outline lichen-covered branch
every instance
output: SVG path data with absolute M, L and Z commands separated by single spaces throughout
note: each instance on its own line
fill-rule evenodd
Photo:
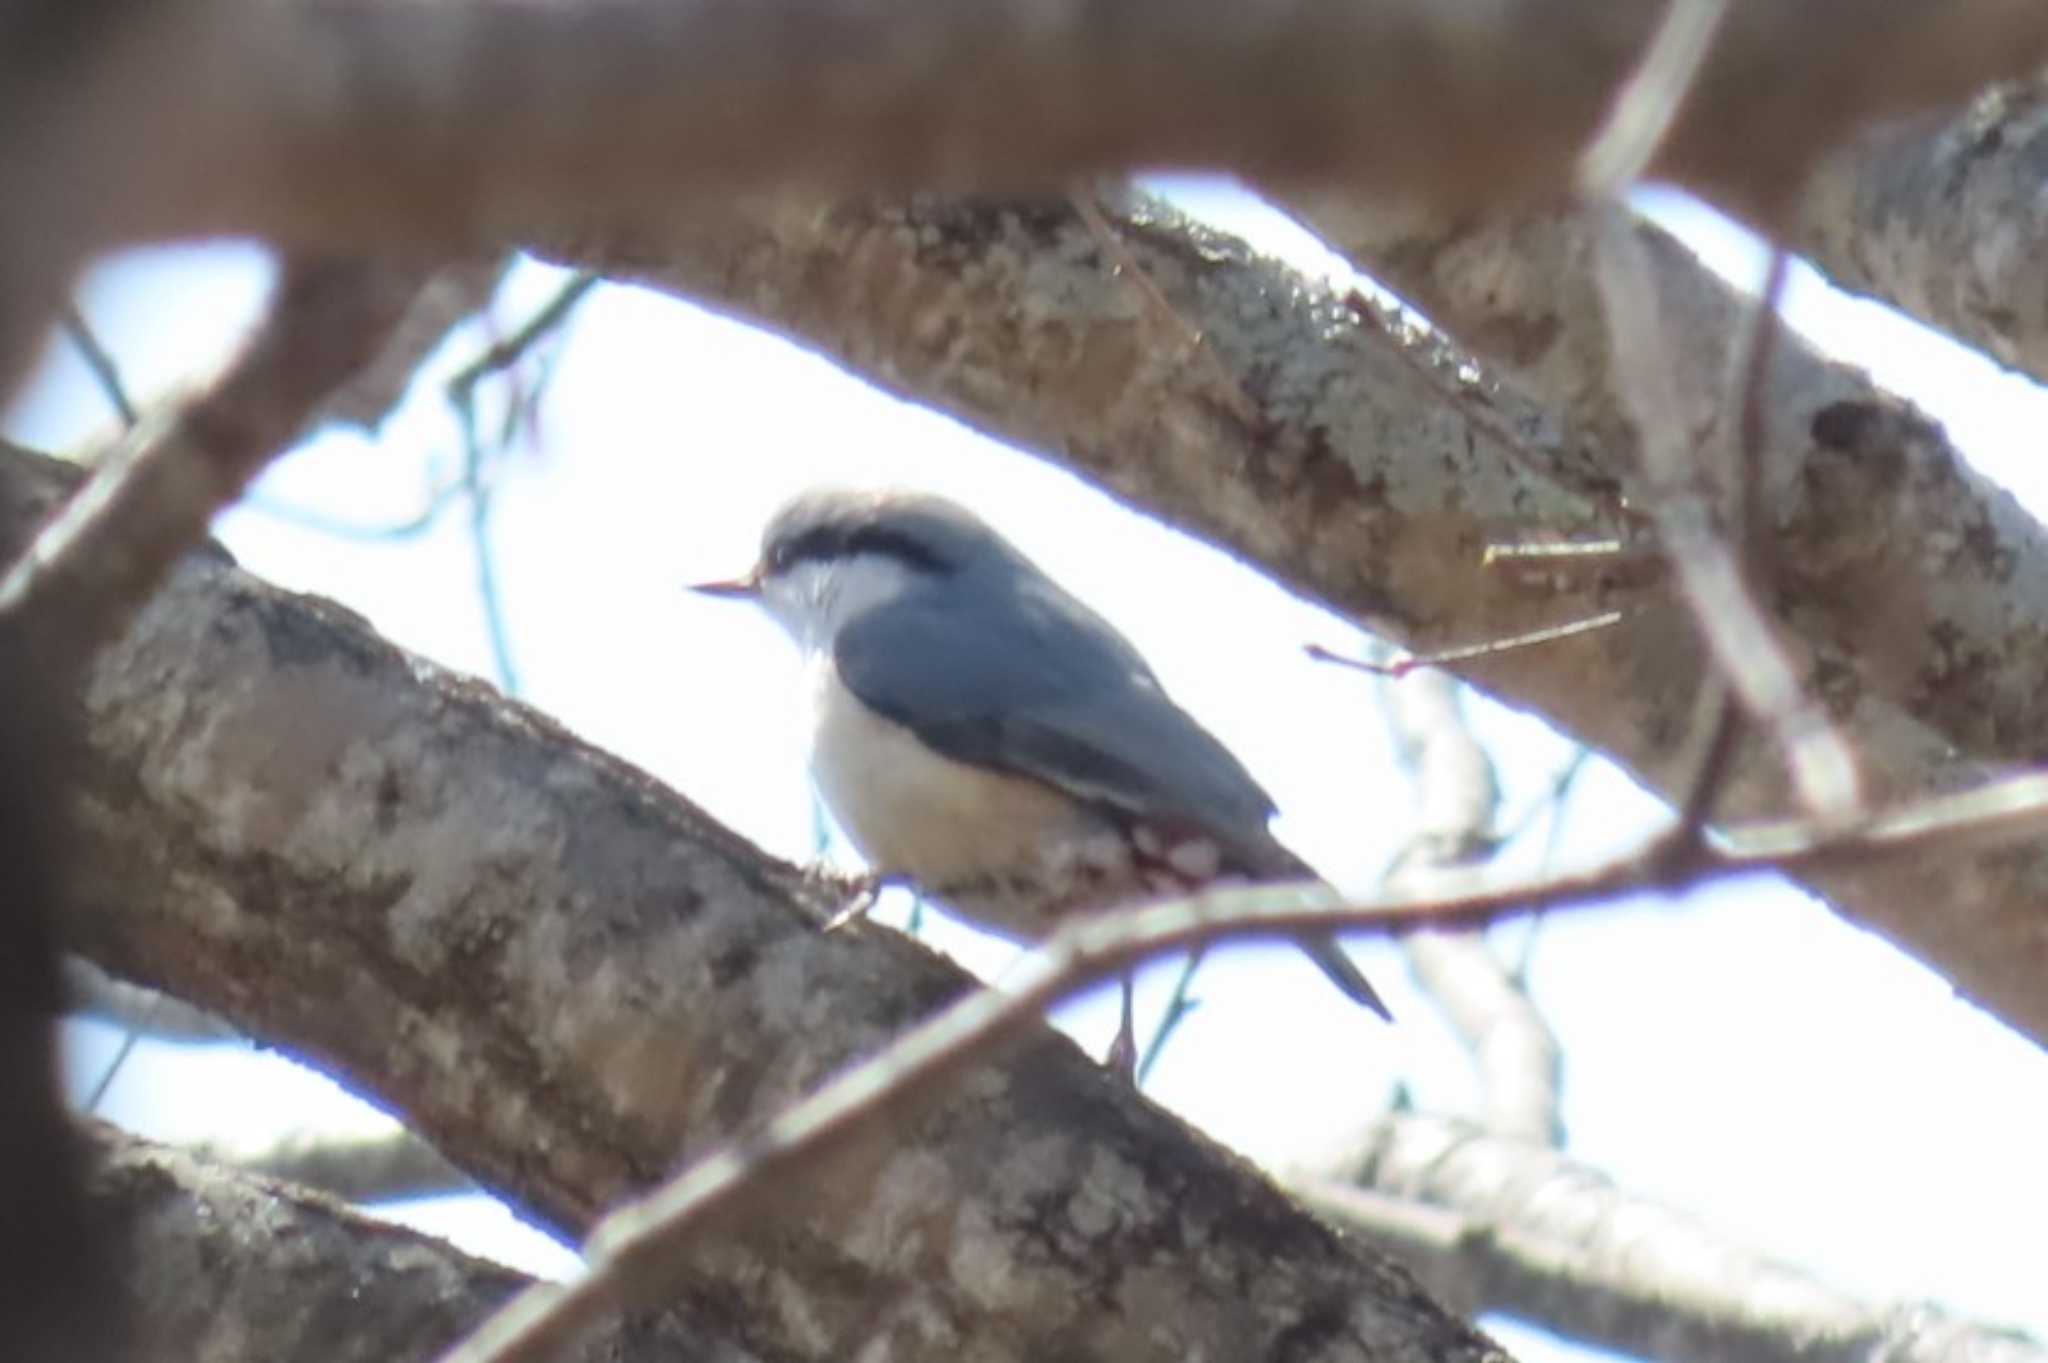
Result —
M 2048 382 L 2048 281 L 2039 265 L 2048 251 L 2048 215 L 2040 210 L 2041 186 L 2048 181 L 2048 78 L 1996 87 L 1958 113 L 1911 120 L 1871 131 L 1820 164 L 1790 226 L 1791 243 L 1842 288 L 1875 296 L 2038 381 Z
M 80 801 L 83 885 L 67 923 L 77 947 L 117 974 L 174 992 L 374 1093 L 468 1172 L 571 1235 L 633 1190 L 761 1120 L 970 987 L 960 972 L 894 932 L 859 925 L 823 934 L 835 889 L 763 856 L 673 793 L 492 691 L 400 653 L 336 606 L 275 591 L 219 561 L 191 559 L 91 676 Z M 826 1166 L 783 1179 L 770 1203 L 696 1248 L 664 1297 L 687 1319 L 705 1313 L 736 1351 L 843 1360 L 879 1334 L 895 1359 L 1036 1359 L 1066 1350 L 1134 1359 L 1269 1355 L 1284 1336 L 1306 1358 L 1482 1362 L 1497 1352 L 1430 1304 L 1402 1273 L 1307 1218 L 1276 1190 L 1035 1024 L 919 1117 L 871 1123 Z M 60 492 L 47 465 L 18 453 L 0 461 L 0 519 L 16 532 Z
M 679 293 L 790 335 L 891 389 L 1060 462 L 1163 518 L 1249 558 L 1291 585 L 1426 652 L 1632 608 L 1624 624 L 1538 648 L 1478 656 L 1458 670 L 1616 759 L 1650 787 L 1681 795 L 1697 766 L 1690 739 L 1704 660 L 1682 606 L 1634 573 L 1487 567 L 1488 544 L 1640 536 L 1624 495 L 1635 468 L 1625 420 L 1615 411 L 1582 233 L 1567 218 L 1424 237 L 1402 266 L 1416 280 L 1446 273 L 1435 316 L 1486 341 L 1535 401 L 1440 344 L 1140 197 L 1111 205 L 1121 242 L 1180 316 L 1174 326 L 1106 267 L 1092 233 L 1064 202 L 933 199 L 903 204 L 785 200 L 620 236 L 595 231 L 545 243 L 555 256 Z M 1786 337 L 1765 389 L 1765 504 L 1779 573 L 1773 605 L 1798 669 L 1857 748 L 1870 801 L 1967 785 L 2013 763 L 2040 759 L 2048 714 L 2048 537 L 2010 498 L 1971 472 L 1931 421 Z M 2048 853 L 2011 852 L 1958 867 L 1828 867 L 1805 881 L 1847 915 L 1902 944 L 2022 1032 L 2048 1043 L 2048 941 L 2033 929 Z M 1675 353 L 1689 383 L 1725 375 L 1738 334 L 1736 299 L 1668 238 L 1644 228 Z M 1719 810 L 1735 818 L 1782 812 L 1786 786 L 1770 748 L 1750 743 L 1735 757 Z M 1718 403 L 1678 419 L 1713 421 Z
M 1805 1271 L 1735 1243 L 1687 1214 L 1616 1188 L 1607 1177 L 1560 1152 L 1445 1118 L 1396 1113 L 1374 1124 L 1337 1168 L 1296 1174 L 1290 1183 L 1311 1205 L 1400 1255 L 1442 1299 L 1472 1313 L 1501 1312 L 1608 1349 L 1674 1363 L 1862 1363 L 1878 1357 L 1908 1363 L 2048 1363 L 2048 1347 L 2022 1334 L 1950 1316 L 1929 1304 L 1864 1302 L 1821 1283 Z
M 93 1211 L 124 1259 L 116 1302 L 101 1305 L 125 1312 L 139 1346 L 135 1358 L 205 1360 L 209 1363 L 424 1363 L 527 1281 L 523 1275 L 455 1251 L 436 1239 L 350 1211 L 326 1196 L 137 1140 L 102 1126 L 89 1131 L 94 1160 L 89 1189 Z M 705 1354 L 718 1337 L 674 1318 L 602 1329 L 565 1357 L 564 1363 L 646 1363 Z

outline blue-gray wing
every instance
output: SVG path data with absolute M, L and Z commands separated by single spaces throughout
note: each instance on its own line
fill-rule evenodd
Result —
M 842 683 L 867 706 L 912 730 L 927 746 L 958 761 L 1041 780 L 1080 799 L 1167 826 L 1178 824 L 1213 837 L 1232 869 L 1258 877 L 1289 878 L 1313 874 L 1266 829 L 1274 802 L 1226 748 L 1167 697 L 1137 651 L 1104 620 L 1049 584 L 1027 584 L 1017 590 L 967 594 L 977 609 L 961 610 L 915 593 L 864 614 L 837 634 L 834 660 Z M 1372 986 L 1331 936 L 1308 932 L 1296 941 L 1345 994 L 1383 1017 L 1392 1017 Z
M 1232 753 L 1168 698 L 1137 651 L 1104 620 L 1050 584 L 1028 583 L 1014 590 L 967 594 L 977 608 L 961 610 L 916 593 L 867 612 L 837 634 L 834 660 L 842 683 L 867 706 L 912 730 L 927 746 L 958 761 L 1041 780 L 1080 799 L 1171 827 L 1177 823 L 1214 839 L 1232 868 L 1258 877 L 1289 878 L 1313 874 L 1269 833 L 1273 801 Z M 1296 941 L 1345 994 L 1384 1017 L 1392 1018 L 1383 1001 L 1332 936 L 1308 932 Z
M 955 760 L 1038 779 L 1092 803 L 1205 832 L 1257 871 L 1275 844 L 1265 829 L 1274 807 L 1270 797 L 1226 748 L 1167 697 L 1137 651 L 1108 623 L 1052 585 L 1028 583 L 1014 589 L 970 595 L 972 611 L 915 592 L 860 616 L 837 635 L 834 659 L 843 684 L 868 706 L 911 729 L 926 745 Z

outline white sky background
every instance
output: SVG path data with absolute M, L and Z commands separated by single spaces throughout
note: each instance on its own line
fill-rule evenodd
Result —
M 499 484 L 492 542 L 524 696 L 596 742 L 640 764 L 773 852 L 800 860 L 813 850 L 795 655 L 776 630 L 744 607 L 688 596 L 680 584 L 743 570 L 768 512 L 795 490 L 821 481 L 910 483 L 971 503 L 1140 644 L 1175 695 L 1245 758 L 1282 804 L 1281 835 L 1334 876 L 1365 882 L 1404 839 L 1414 799 L 1392 760 L 1371 681 L 1303 658 L 1304 641 L 1356 650 L 1362 636 L 1221 556 L 1127 512 L 1062 473 L 876 391 L 786 344 L 663 297 L 604 285 L 582 303 L 546 393 L 540 446 L 515 455 Z M 1761 879 L 1700 891 L 1675 905 L 1556 915 L 1535 931 L 1531 988 L 1565 1045 L 1568 1150 L 1615 1177 L 1875 1300 L 1926 1300 L 2048 1337 L 2048 1056 L 1952 995 L 1938 977 L 1781 884 Z M 1201 1000 L 1148 1085 L 1151 1095 L 1257 1159 L 1277 1165 L 1326 1149 L 1381 1110 L 1401 1083 L 1422 1109 L 1465 1111 L 1475 1091 L 1465 1057 L 1384 945 L 1354 947 L 1402 1023 L 1389 1029 L 1350 1006 L 1292 951 L 1242 948 L 1212 957 L 1197 981 Z M 459 437 L 436 384 L 422 385 L 378 441 L 331 432 L 282 462 L 218 532 L 250 571 L 344 601 L 397 641 L 453 667 L 492 671 L 463 505 L 412 540 L 364 543 L 316 532 L 264 508 L 293 507 L 372 527 L 409 520 L 458 461 Z M 2048 396 L 1873 306 L 1839 298 L 1802 271 L 1787 300 L 1793 324 L 1942 419 L 1972 458 L 2041 510 Z M 268 270 L 259 252 L 229 247 L 124 258 L 90 275 L 79 298 L 137 394 L 152 394 L 215 365 L 258 311 Z M 285 1129 L 381 1121 L 321 1079 L 245 1046 L 188 1050 L 145 1044 L 112 1084 L 100 1111 L 143 1134 L 263 1143 Z M 107 407 L 66 348 L 5 426 L 23 443 L 59 450 L 108 425 Z M 1598 764 L 1579 782 L 1556 846 L 1565 859 L 1619 846 L 1652 824 L 1658 808 L 1612 769 Z M 1570 749 L 1533 722 L 1479 700 L 1467 708 L 1499 761 L 1510 819 L 1537 797 Z M 538 1271 L 562 1271 L 569 1257 L 472 1198 L 403 1208 L 406 1218 Z M 1215 184 L 1178 186 L 1202 214 L 1319 274 L 1345 267 L 1255 201 Z M 1714 266 L 1747 284 L 1762 268 L 1753 245 L 1679 200 L 1651 200 Z M 496 311 L 508 331 L 547 300 L 562 276 L 532 265 L 517 272 Z M 1013 949 L 939 924 L 928 935 L 982 974 L 998 978 Z M 1065 1008 L 1059 1020 L 1099 1055 L 1114 1027 L 1113 990 Z M 106 1027 L 73 1027 L 74 1082 L 88 1091 L 119 1043 Z M 1140 1031 L 1156 1020 L 1178 967 L 1168 962 L 1141 981 Z M 1525 1360 L 1584 1353 L 1489 1321 Z M 434 361 L 444 378 L 485 344 L 469 330 Z M 1497 934 L 1520 951 L 1532 929 L 1511 923 Z M 1515 854 L 1533 865 L 1542 830 Z

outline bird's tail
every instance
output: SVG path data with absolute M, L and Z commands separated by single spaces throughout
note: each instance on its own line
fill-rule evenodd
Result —
M 1334 936 L 1326 933 L 1303 933 L 1295 939 L 1301 949 L 1345 995 L 1389 1022 L 1393 1021 L 1392 1014 L 1377 992 L 1343 949 Z

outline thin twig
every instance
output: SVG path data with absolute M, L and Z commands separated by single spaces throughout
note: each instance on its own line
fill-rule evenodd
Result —
M 1687 97 L 1695 88 L 1727 8 L 1727 0 L 1670 0 L 1666 13 L 1636 69 L 1621 86 L 1606 120 L 1580 157 L 1575 176 L 1580 193 L 1597 198 L 1621 192 L 1641 177 L 1668 136 Z
M 1735 558 L 1748 583 L 1769 585 L 1775 574 L 1769 538 L 1761 534 L 1762 468 L 1767 429 L 1769 379 L 1780 333 L 1779 306 L 1789 273 L 1789 255 L 1782 246 L 1774 245 L 1749 324 L 1735 355 L 1735 444 L 1729 464 L 1733 486 L 1727 498 L 1728 536 Z M 1728 681 L 1717 678 L 1710 694 L 1708 736 L 1698 766 L 1677 805 L 1682 826 L 1696 830 L 1705 826 L 1729 777 L 1745 729 L 1744 714 Z
M 1824 819 L 1852 819 L 1862 800 L 1853 749 L 1807 689 L 1750 589 L 1737 553 L 1714 529 L 1711 510 L 1691 487 L 1696 451 L 1687 430 L 1657 309 L 1654 278 L 1630 213 L 1612 201 L 1596 210 L 1599 286 L 1609 323 L 1617 395 L 1637 430 L 1645 466 L 1657 493 L 1651 500 L 1663 544 L 1709 648 L 1748 712 L 1777 737 L 1806 810 Z
M 136 1048 L 140 1038 L 139 1033 L 132 1029 L 124 1032 L 116 1053 L 103 1070 L 82 1106 L 87 1113 L 97 1113 L 101 1104 L 116 1078 Z
M 1387 664 L 1342 655 L 1313 642 L 1303 646 L 1311 660 L 1336 664 L 1381 677 L 1399 679 L 1418 669 L 1447 667 L 1526 648 L 1551 644 L 1580 635 L 1604 630 L 1620 623 L 1630 612 L 1614 610 L 1580 620 L 1523 634 L 1423 655 L 1402 656 Z
M 117 362 L 106 348 L 75 303 L 66 303 L 60 315 L 61 326 L 126 430 L 133 428 L 139 420 L 139 413 L 127 390 Z
M 491 460 L 479 431 L 474 392 L 483 378 L 514 366 L 543 337 L 561 325 L 601 277 L 590 269 L 576 272 L 529 320 L 510 336 L 494 344 L 450 378 L 444 390 L 460 427 L 463 446 L 462 476 L 458 486 L 470 505 L 469 530 L 476 582 L 498 686 L 509 695 L 519 695 L 520 683 L 512 652 L 490 531 L 494 489 L 487 470 Z M 507 405 L 506 421 L 496 446 L 501 452 L 517 433 L 517 418 L 524 405 L 515 399 Z
M 1069 193 L 1069 202 L 1105 256 L 1110 260 L 1112 276 L 1131 284 L 1147 307 L 1182 338 L 1188 355 L 1196 358 L 1208 370 L 1222 400 L 1241 421 L 1254 428 L 1259 424 L 1258 410 L 1236 377 L 1230 372 L 1202 332 L 1184 318 L 1142 266 L 1097 205 L 1093 191 L 1083 189 Z
M 449 379 L 446 388 L 450 402 L 460 408 L 483 378 L 515 365 L 536 342 L 564 322 L 576 306 L 603 277 L 591 270 L 578 271 L 524 324 L 510 336 L 492 345 Z
M 1552 776 L 1547 793 L 1502 837 L 1503 845 L 1513 842 L 1523 834 L 1539 813 L 1547 813 L 1543 844 L 1535 868 L 1537 874 L 1548 874 L 1554 865 L 1568 800 L 1574 786 L 1591 765 L 1592 750 L 1580 744 L 1569 760 Z M 1520 945 L 1510 966 L 1511 977 L 1525 984 L 1529 977 L 1536 947 L 1547 914 L 1539 907 L 1529 915 Z
M 1935 797 L 1843 829 L 1810 821 L 1754 826 L 1730 835 L 1720 848 L 1656 837 L 1628 854 L 1577 873 L 1514 880 L 1422 897 L 1394 893 L 1354 902 L 1319 884 L 1211 889 L 1193 896 L 1072 921 L 1024 959 L 1005 993 L 988 988 L 970 995 L 785 1110 L 757 1134 L 711 1153 L 653 1192 L 605 1216 L 587 1242 L 588 1273 L 572 1283 L 527 1288 L 445 1356 L 442 1363 L 536 1363 L 551 1357 L 600 1313 L 659 1291 L 682 1244 L 709 1224 L 741 1214 L 747 1201 L 806 1168 L 815 1176 L 820 1159 L 851 1133 L 886 1113 L 897 1120 L 954 1072 L 984 1057 L 998 1041 L 1074 991 L 1160 951 L 1229 939 L 1338 928 L 1390 931 L 1427 925 L 1478 925 L 1540 906 L 1590 905 L 1642 890 L 1719 875 L 1770 869 L 1788 871 L 1877 855 L 1920 855 L 2048 833 L 2048 774 L 1997 781 L 1964 794 Z
M 1205 956 L 1205 952 L 1198 948 L 1187 955 L 1159 1023 L 1140 1060 L 1136 1072 L 1138 1081 L 1142 1085 L 1180 1026 L 1201 1004 L 1201 1000 L 1190 993 L 1194 978 Z

